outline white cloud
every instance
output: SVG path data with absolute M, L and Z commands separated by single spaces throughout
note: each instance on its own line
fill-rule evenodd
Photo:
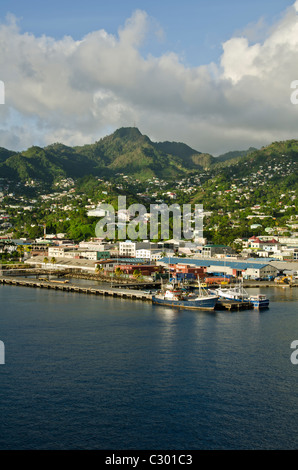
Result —
M 1 115 L 0 146 L 21 149 L 34 144 L 44 145 L 58 140 L 69 145 L 79 145 L 95 141 L 117 127 L 137 125 L 141 131 L 160 140 L 184 141 L 198 150 L 215 154 L 230 150 L 263 145 L 272 141 L 297 137 L 298 108 L 290 102 L 290 83 L 298 77 L 297 63 L 298 55 L 298 1 L 284 13 L 283 18 L 268 31 L 264 40 L 252 44 L 246 35 L 231 38 L 222 45 L 223 51 L 220 63 L 191 68 L 187 67 L 176 54 L 169 52 L 157 57 L 141 55 L 140 49 L 150 30 L 150 19 L 144 11 L 136 11 L 115 36 L 103 30 L 91 32 L 79 41 L 67 36 L 60 40 L 44 36 L 38 37 L 28 33 L 22 34 L 14 17 L 9 17 L 7 23 L 0 25 L 0 79 L 5 82 L 6 104 L 0 107 Z M 261 20 L 258 24 L 258 32 L 262 26 Z

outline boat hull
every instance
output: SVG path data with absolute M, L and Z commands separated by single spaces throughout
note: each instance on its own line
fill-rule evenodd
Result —
M 256 310 L 257 309 L 268 308 L 269 306 L 269 299 L 265 299 L 267 300 L 250 300 L 250 302 Z
M 208 297 L 195 300 L 180 300 L 164 299 L 152 296 L 152 300 L 153 304 L 178 308 L 198 310 L 214 310 L 218 297 Z

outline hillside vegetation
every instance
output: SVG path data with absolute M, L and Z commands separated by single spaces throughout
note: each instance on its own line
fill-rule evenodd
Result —
M 70 147 L 57 142 L 44 148 L 34 146 L 21 152 L 14 152 L 0 147 L 0 177 L 23 182 L 29 180 L 38 180 L 50 186 L 62 178 L 72 178 L 77 179 L 90 175 L 108 178 L 120 173 L 145 181 L 149 178 L 156 177 L 173 182 L 177 179 L 196 174 L 200 175 L 207 171 L 210 178 L 220 175 L 225 179 L 241 178 L 252 172 L 264 171 L 265 168 L 275 167 L 281 162 L 296 162 L 298 154 L 298 141 L 292 140 L 281 142 L 275 142 L 270 145 L 259 150 L 253 148 L 243 151 L 232 151 L 218 157 L 196 150 L 181 142 L 153 142 L 135 127 L 122 128 L 92 144 L 82 146 Z M 294 173 L 290 179 L 292 183 L 296 182 L 297 177 Z

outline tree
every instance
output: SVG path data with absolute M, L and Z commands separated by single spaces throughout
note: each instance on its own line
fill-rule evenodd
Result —
M 137 279 L 138 278 L 140 277 L 141 273 L 139 270 L 135 269 L 133 272 L 133 277 Z
M 117 276 L 121 276 L 119 275 L 123 274 L 123 272 L 120 267 L 117 267 L 115 270 L 116 277 Z
M 24 247 L 24 250 L 25 252 L 30 254 L 32 250 L 32 246 L 30 245 L 28 245 Z
M 104 269 L 98 264 L 97 264 L 95 268 L 95 273 L 98 274 Z
M 20 258 L 19 257 L 19 261 L 22 261 L 22 258 L 24 254 L 24 246 L 22 245 L 18 245 L 17 250 L 18 253 Z

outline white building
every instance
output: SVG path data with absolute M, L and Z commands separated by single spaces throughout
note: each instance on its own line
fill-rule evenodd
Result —
M 89 242 L 83 241 L 79 243 L 79 248 L 82 249 L 96 251 L 105 251 L 105 249 L 106 245 L 102 243 L 98 242 L 88 241 Z
M 89 250 L 79 249 L 72 246 L 73 247 L 56 246 L 58 247 L 49 247 L 48 252 L 48 257 L 50 258 L 54 257 L 55 258 L 61 257 L 65 258 L 69 258 L 73 259 L 78 258 L 82 258 L 92 260 L 97 260 L 97 251 L 100 251 L 98 250 Z
M 151 258 L 151 250 L 149 249 L 137 249 L 139 250 L 135 250 L 135 257 L 138 258 L 146 259 L 150 260 Z
M 121 256 L 132 257 L 136 257 L 136 243 L 129 240 L 127 240 L 123 242 L 119 242 L 119 255 Z
M 255 265 L 250 268 L 246 268 L 246 275 L 251 278 L 259 278 L 263 279 L 267 277 L 268 276 L 274 276 L 278 273 L 278 269 L 273 266 L 269 264 L 264 265 L 259 267 Z
M 155 244 L 148 241 L 142 242 L 134 242 L 127 240 L 123 242 L 119 242 L 119 255 L 121 256 L 139 258 L 151 260 L 158 259 L 162 257 L 161 255 L 162 251 L 159 245 L 155 243 Z
M 60 246 L 53 246 L 48 248 L 48 256 L 51 257 L 64 257 L 66 252 L 71 250 L 72 252 L 73 250 L 73 246 L 71 247 L 66 247 L 62 245 L 58 245 Z
M 87 212 L 87 215 L 91 217 L 102 217 L 106 216 L 107 212 L 107 211 L 102 208 L 100 203 L 95 209 L 92 209 Z
M 163 258 L 163 251 L 159 250 L 153 250 L 155 249 L 151 250 L 151 261 L 157 261 Z
M 147 249 L 138 249 L 135 251 L 136 255 L 135 257 L 138 258 L 143 259 L 147 259 L 150 261 L 155 261 L 161 259 L 163 256 L 163 252 L 160 250 L 158 250 L 146 248 Z

